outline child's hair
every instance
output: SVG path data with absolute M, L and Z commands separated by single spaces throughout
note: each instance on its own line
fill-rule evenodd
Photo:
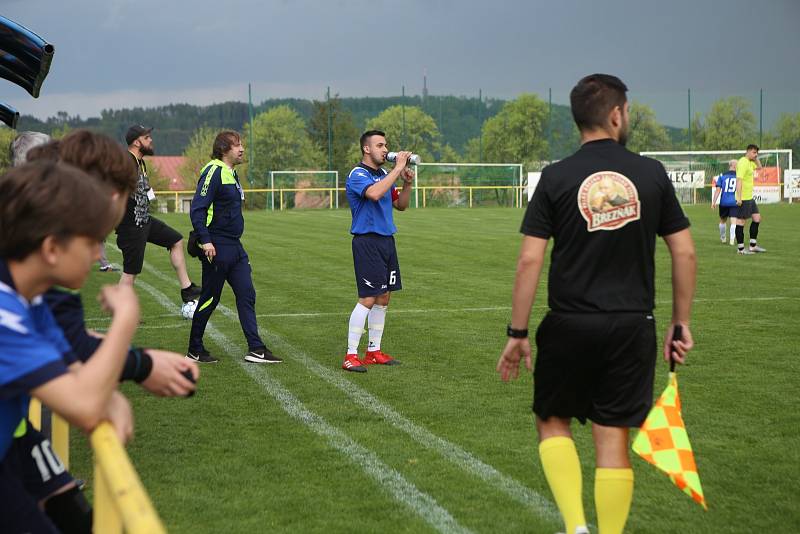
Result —
M 106 135 L 96 133 L 82 129 L 71 132 L 63 138 L 35 148 L 28 153 L 28 161 L 49 160 L 58 160 L 75 166 L 97 177 L 106 182 L 116 191 L 126 196 L 135 190 L 138 177 L 136 166 L 132 157 L 121 145 Z
M 102 241 L 115 226 L 118 218 L 117 208 L 109 200 L 112 193 L 111 189 L 75 167 L 62 163 L 42 161 L 31 163 L 12 169 L 0 177 L 0 234 L 0 257 L 5 259 L 22 260 L 38 249 L 48 235 L 61 242 L 65 242 L 74 237 L 83 236 Z

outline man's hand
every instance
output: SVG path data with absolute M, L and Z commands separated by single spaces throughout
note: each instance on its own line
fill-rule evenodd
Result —
M 711 207 L 712 210 L 716 208 L 716 204 L 714 202 L 713 204 L 712 202 Z
M 209 242 L 209 243 L 202 244 L 201 247 L 205 255 L 209 260 L 214 258 L 216 256 L 216 252 L 215 248 L 213 244 Z
M 401 151 L 397 153 L 395 164 L 395 169 L 404 170 L 407 166 L 408 160 L 413 153 L 409 151 Z
M 496 366 L 496 371 L 500 373 L 502 381 L 507 381 L 511 378 L 516 379 L 519 374 L 519 365 L 520 359 L 524 356 L 526 368 L 530 371 L 532 369 L 531 358 L 531 350 L 530 343 L 528 338 L 509 338 L 507 343 Z
M 743 201 L 740 199 L 736 199 L 736 204 L 739 208 L 741 206 Z
M 154 349 L 145 350 L 152 360 L 152 369 L 147 379 L 141 382 L 142 386 L 156 396 L 172 397 L 185 396 L 196 390 L 196 386 L 181 373 L 188 370 L 196 382 L 199 377 L 199 370 L 197 364 L 187 359 L 182 355 L 174 352 Z
M 663 350 L 664 360 L 668 362 L 672 360 L 679 364 L 684 364 L 689 351 L 693 348 L 693 340 L 691 332 L 687 324 L 681 324 L 682 330 L 682 340 L 674 340 L 673 335 L 676 323 L 672 323 L 666 331 Z
M 139 302 L 132 285 L 124 284 L 119 284 L 117 285 L 109 285 L 103 286 L 97 298 L 103 310 L 107 311 L 116 316 L 121 312 L 128 313 L 134 316 L 137 323 L 139 319 Z
M 409 184 L 413 183 L 414 179 L 414 172 L 409 168 L 405 168 L 402 172 L 401 174 L 404 184 Z
M 134 425 L 133 413 L 129 402 L 120 392 L 114 391 L 108 403 L 106 417 L 115 429 L 120 439 L 124 445 L 129 442 L 133 435 Z

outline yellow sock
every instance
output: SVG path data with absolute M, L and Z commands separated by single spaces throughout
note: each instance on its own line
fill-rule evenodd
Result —
M 633 495 L 634 478 L 632 468 L 597 468 L 595 479 L 595 504 L 599 530 L 600 534 L 621 534 L 626 523 Z
M 565 522 L 567 533 L 571 534 L 575 532 L 576 527 L 586 525 L 582 500 L 582 479 L 580 463 L 574 443 L 572 439 L 558 436 L 546 439 L 539 444 L 539 454 L 545 475 L 560 512 Z

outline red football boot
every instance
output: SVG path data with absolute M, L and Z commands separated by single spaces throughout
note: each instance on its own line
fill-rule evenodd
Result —
M 367 351 L 363 363 L 367 365 L 375 364 L 388 365 L 400 365 L 401 362 L 396 360 L 387 354 L 384 353 L 380 350 L 373 351 Z
M 366 367 L 364 366 L 364 362 L 358 359 L 358 355 L 347 354 L 344 360 L 341 368 L 347 371 L 358 372 L 362 373 L 367 371 Z

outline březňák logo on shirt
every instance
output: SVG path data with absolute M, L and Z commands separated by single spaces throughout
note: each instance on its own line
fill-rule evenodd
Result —
M 587 221 L 587 230 L 591 232 L 601 230 L 616 230 L 635 220 L 639 220 L 641 207 L 637 190 L 632 182 L 622 174 L 610 171 L 602 171 L 593 174 L 586 178 L 581 185 L 578 192 L 578 207 L 582 216 Z

